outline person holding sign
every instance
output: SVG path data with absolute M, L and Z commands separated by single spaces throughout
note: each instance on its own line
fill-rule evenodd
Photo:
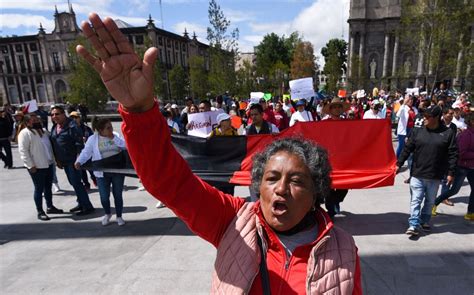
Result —
M 225 113 L 221 113 L 217 115 L 217 121 L 218 127 L 214 128 L 210 134 L 209 133 L 209 137 L 218 136 L 234 136 L 238 135 L 237 130 L 232 127 L 231 122 L 231 118 L 229 114 Z
M 289 125 L 290 127 L 294 125 L 297 122 L 309 122 L 314 121 L 314 119 L 312 115 L 309 111 L 305 109 L 306 107 L 306 101 L 305 99 L 301 99 L 296 103 L 296 107 L 297 111 L 292 114 Z
M 327 194 L 331 183 L 329 158 L 325 149 L 308 140 L 291 138 L 276 140 L 254 159 L 252 173 L 252 185 L 259 193 L 259 201 L 254 203 L 222 193 L 193 174 L 187 163 L 173 147 L 167 125 L 153 98 L 153 70 L 158 51 L 155 47 L 147 50 L 142 61 L 133 50 L 129 42 L 110 17 L 103 21 L 95 13 L 89 16 L 91 23 L 82 23 L 82 30 L 97 52 L 98 56 L 94 56 L 82 46 L 77 47 L 78 53 L 89 62 L 100 75 L 108 91 L 120 104 L 119 110 L 124 122 L 122 128 L 134 167 L 148 192 L 165 203 L 193 232 L 216 247 L 217 252 L 212 283 L 210 292 L 214 294 L 277 294 L 362 294 L 360 264 L 354 239 L 347 233 L 333 224 L 319 205 Z

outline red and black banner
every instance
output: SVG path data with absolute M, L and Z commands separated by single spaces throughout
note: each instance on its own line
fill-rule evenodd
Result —
M 172 142 L 177 150 L 190 166 L 193 172 L 204 180 L 214 185 L 224 185 L 230 183 L 237 185 L 250 185 L 251 160 L 253 155 L 262 150 L 270 143 L 278 138 L 296 136 L 310 139 L 324 147 L 328 150 L 331 164 L 333 168 L 332 176 L 333 188 L 347 189 L 380 187 L 393 185 L 394 181 L 396 160 L 391 139 L 391 126 L 388 120 L 347 120 L 343 121 L 327 121 L 299 123 L 277 135 L 261 135 L 226 137 L 215 137 L 207 139 L 181 135 L 172 135 Z M 127 154 L 125 153 L 112 159 L 105 159 L 94 163 L 88 167 L 97 170 L 116 172 L 136 176 Z

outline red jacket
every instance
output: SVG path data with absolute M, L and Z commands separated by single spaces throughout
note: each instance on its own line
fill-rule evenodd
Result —
M 156 106 L 145 113 L 127 113 L 120 107 L 120 112 L 124 121 L 122 129 L 132 161 L 138 175 L 148 192 L 161 201 L 186 223 L 193 232 L 217 247 L 224 233 L 238 211 L 246 200 L 225 194 L 203 181 L 192 173 L 187 163 L 172 146 L 170 134 L 166 122 Z M 310 245 L 306 245 L 296 248 L 288 262 L 283 247 L 276 235 L 265 222 L 263 216 L 257 206 L 257 213 L 269 237 L 268 242 L 269 247 L 267 257 L 267 262 L 272 293 L 277 294 L 305 293 L 305 281 L 309 251 L 325 232 L 332 227 L 332 223 L 326 224 L 322 222 L 323 216 L 318 217 L 319 232 L 317 239 Z M 360 263 L 357 259 L 355 278 L 355 285 L 353 294 L 362 294 L 361 286 Z M 260 275 L 256 277 L 250 294 L 262 294 Z M 323 214 L 323 210 L 317 210 Z

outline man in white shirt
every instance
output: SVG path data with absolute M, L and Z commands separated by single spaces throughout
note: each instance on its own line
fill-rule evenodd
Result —
M 364 113 L 363 119 L 384 119 L 380 111 L 381 107 L 382 107 L 379 100 L 378 99 L 372 100 L 371 109 Z
M 294 125 L 297 122 L 307 122 L 314 121 L 312 114 L 309 111 L 305 110 L 306 105 L 306 101 L 305 99 L 301 99 L 296 103 L 296 107 L 297 111 L 292 114 L 289 125 L 290 127 Z

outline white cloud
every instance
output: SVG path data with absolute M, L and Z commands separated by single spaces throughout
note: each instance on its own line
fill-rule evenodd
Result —
M 226 18 L 231 21 L 231 24 L 233 24 L 241 22 L 245 22 L 250 21 L 255 18 L 255 14 L 252 12 L 248 11 L 232 10 L 234 9 L 222 8 L 223 12 Z
M 45 17 L 40 15 L 24 14 L 3 14 L 0 18 L 0 30 L 4 31 L 4 28 L 15 29 L 21 27 L 26 27 L 30 33 L 32 28 L 39 28 L 40 23 L 42 24 L 44 29 L 48 32 L 54 29 L 54 19 L 48 19 Z
M 320 51 L 331 38 L 340 38 L 344 30 L 344 39 L 347 40 L 348 32 L 348 27 L 347 20 L 349 16 L 349 0 L 315 0 L 310 6 L 302 10 L 293 20 L 288 22 L 268 23 L 260 23 L 254 22 L 249 25 L 253 32 L 264 35 L 273 32 L 279 35 L 289 35 L 296 30 L 303 36 L 305 40 L 310 41 L 314 47 L 316 55 L 320 55 Z M 255 47 L 262 39 L 253 38 L 245 40 L 253 43 Z M 324 62 L 321 58 L 319 62 Z
M 189 34 L 191 38 L 194 32 L 197 36 L 199 41 L 202 41 L 206 39 L 207 35 L 207 28 L 200 24 L 183 21 L 175 24 L 172 27 L 175 33 L 179 35 L 183 35 L 185 28 Z

